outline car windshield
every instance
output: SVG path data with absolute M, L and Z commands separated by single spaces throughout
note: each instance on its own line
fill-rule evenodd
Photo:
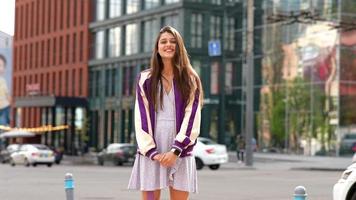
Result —
M 49 148 L 47 146 L 43 145 L 32 145 L 39 150 L 49 150 Z
M 217 144 L 217 143 L 212 140 L 205 138 L 199 138 L 199 141 L 206 145 Z
M 346 134 L 344 138 L 345 139 L 356 139 L 356 133 L 349 133 L 351 134 Z

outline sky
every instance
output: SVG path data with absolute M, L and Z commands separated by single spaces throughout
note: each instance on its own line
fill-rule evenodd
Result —
M 7 34 L 14 35 L 14 25 L 15 7 L 15 0 L 0 0 L 0 31 L 7 33 Z

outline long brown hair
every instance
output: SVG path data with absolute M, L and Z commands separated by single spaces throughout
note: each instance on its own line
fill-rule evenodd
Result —
M 190 103 L 189 101 L 194 93 L 194 89 L 198 88 L 200 95 L 200 101 L 203 97 L 203 93 L 201 83 L 199 77 L 191 66 L 185 46 L 183 40 L 181 36 L 177 30 L 170 26 L 164 26 L 160 31 L 156 39 L 155 44 L 151 58 L 151 69 L 150 73 L 151 77 L 151 90 L 150 94 L 154 107 L 157 112 L 158 105 L 157 96 L 159 88 L 161 88 L 160 91 L 159 105 L 162 109 L 163 92 L 162 77 L 163 64 L 162 59 L 158 52 L 158 43 L 160 38 L 162 34 L 166 32 L 172 34 L 176 40 L 176 48 L 174 56 L 172 60 L 173 64 L 173 70 L 175 82 L 177 86 L 186 105 Z

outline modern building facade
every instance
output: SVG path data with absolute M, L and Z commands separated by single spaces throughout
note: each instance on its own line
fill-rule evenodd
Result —
M 337 1 L 333 0 L 303 1 L 265 1 L 263 6 L 265 10 L 262 43 L 263 57 L 262 61 L 263 84 L 260 88 L 262 98 L 260 106 L 259 119 L 259 140 L 261 146 L 271 146 L 283 148 L 288 151 L 298 152 L 311 155 L 318 154 L 337 154 L 351 152 L 351 147 L 341 145 L 345 135 L 355 134 L 356 116 L 354 110 L 354 103 L 356 99 L 355 53 L 356 37 L 355 11 L 356 3 L 350 0 Z
M 80 146 L 82 135 L 85 131 L 88 89 L 87 85 L 88 77 L 87 68 L 90 44 L 89 43 L 90 35 L 88 31 L 90 16 L 91 1 L 83 0 L 16 0 L 14 48 L 13 79 L 13 94 L 12 127 L 31 128 L 49 125 L 53 126 L 68 125 L 68 129 L 57 131 L 50 131 L 42 132 L 31 142 L 39 142 L 56 147 L 62 147 L 68 153 L 74 153 Z
M 202 128 L 201 135 L 229 145 L 234 143 L 236 134 L 242 134 L 243 130 L 242 124 L 243 91 L 241 86 L 243 82 L 243 67 L 242 49 L 244 48 L 242 27 L 245 22 L 243 1 L 226 1 L 214 0 L 210 1 L 178 0 L 96 0 L 93 4 L 93 21 L 90 25 L 90 30 L 92 34 L 92 50 L 89 65 L 89 102 L 91 134 L 90 145 L 100 149 L 112 142 L 134 142 L 133 112 L 135 79 L 140 71 L 149 67 L 151 54 L 156 37 L 162 26 L 169 25 L 175 27 L 183 36 L 193 66 L 201 77 L 205 94 L 204 105 L 202 117 Z M 209 41 L 218 41 L 222 53 L 214 56 L 209 56 Z M 255 10 L 262 11 L 258 5 Z

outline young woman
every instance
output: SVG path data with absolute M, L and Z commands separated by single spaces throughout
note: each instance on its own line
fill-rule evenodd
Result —
M 187 200 L 190 192 L 197 193 L 197 175 L 194 156 L 192 156 L 192 151 L 200 131 L 201 111 L 203 93 L 200 80 L 198 76 L 190 64 L 185 46 L 182 38 L 178 31 L 168 25 L 161 29 L 157 38 L 151 59 L 151 65 L 150 69 L 141 72 L 137 80 L 135 108 L 135 122 L 136 138 L 138 145 L 139 152 L 136 157 L 128 187 L 130 189 L 142 190 L 142 200 L 160 199 L 160 191 L 165 188 L 169 188 L 171 200 Z

